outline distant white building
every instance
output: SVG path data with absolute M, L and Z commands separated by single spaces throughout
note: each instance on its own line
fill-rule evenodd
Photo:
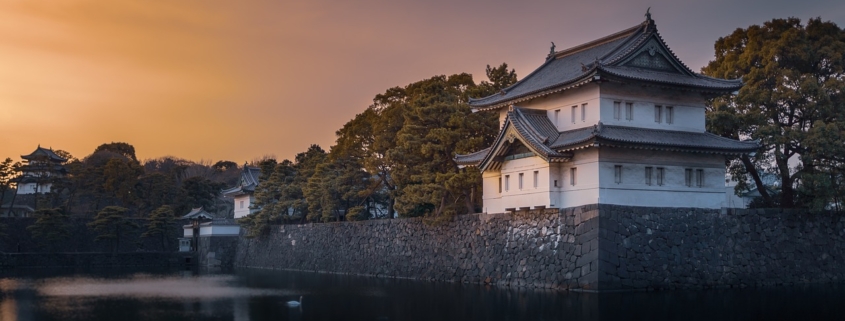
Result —
M 254 201 L 254 193 L 255 189 L 259 183 L 260 172 L 260 168 L 247 166 L 246 163 L 243 167 L 242 175 L 235 187 L 222 191 L 223 196 L 234 200 L 234 218 L 241 218 L 258 211 L 258 208 L 252 208 Z
M 43 148 L 39 145 L 35 151 L 28 155 L 21 156 L 25 163 L 21 170 L 21 175 L 17 180 L 17 194 L 42 194 L 51 192 L 52 184 L 54 178 L 62 177 L 67 173 L 62 164 L 68 160 L 63 158 L 55 153 L 52 149 L 47 149 Z
M 475 112 L 498 112 L 500 121 L 500 131 L 493 145 L 481 151 L 455 157 L 459 165 L 479 167 L 483 175 L 483 206 L 485 212 L 494 213 L 517 209 L 551 207 L 560 208 L 594 204 L 609 204 L 641 206 L 718 208 L 726 205 L 724 177 L 726 157 L 754 152 L 758 147 L 757 142 L 742 142 L 707 133 L 705 129 L 705 101 L 709 98 L 734 92 L 742 86 L 741 81 L 711 78 L 693 72 L 676 57 L 659 35 L 654 21 L 647 15 L 646 21 L 626 30 L 562 51 L 551 51 L 542 65 L 522 80 L 494 95 L 469 101 Z

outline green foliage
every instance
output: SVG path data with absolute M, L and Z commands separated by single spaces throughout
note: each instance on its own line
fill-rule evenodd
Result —
M 337 131 L 337 144 L 331 148 L 330 159 L 348 158 L 350 162 L 359 162 L 368 175 L 365 188 L 356 187 L 364 203 L 374 217 L 380 208 L 386 208 L 387 217 L 393 217 L 395 206 L 401 216 L 453 214 L 477 211 L 481 203 L 480 173 L 471 169 L 458 169 L 453 160 L 454 154 L 472 152 L 485 148 L 491 143 L 498 129 L 498 115 L 491 113 L 472 113 L 467 103 L 469 97 L 482 97 L 493 94 L 517 81 L 516 73 L 505 64 L 494 68 L 487 66 L 488 80 L 476 85 L 469 74 L 458 74 L 447 77 L 438 76 L 401 87 L 393 87 L 375 97 L 372 105 Z
M 224 185 L 220 183 L 216 183 L 208 179 L 199 177 L 190 177 L 182 182 L 179 198 L 179 204 L 174 208 L 180 212 L 187 212 L 192 208 L 204 207 L 207 211 L 212 212 L 216 211 L 216 199 Z
M 39 209 L 32 214 L 37 218 L 35 222 L 26 229 L 39 241 L 42 246 L 49 248 L 58 243 L 62 242 L 70 237 L 68 217 L 61 208 L 54 208 L 50 209 Z
M 135 189 L 139 178 L 143 173 L 143 169 L 137 161 L 121 159 L 122 158 L 110 158 L 102 169 L 103 191 L 108 198 L 123 206 L 130 206 L 135 205 L 138 200 L 138 196 Z
M 113 142 L 100 145 L 95 149 L 94 153 L 105 152 L 117 154 L 122 156 L 127 159 L 132 160 L 137 162 L 134 146 L 130 144 L 122 142 Z
M 345 157 L 336 157 L 334 161 L 329 160 L 316 166 L 315 172 L 309 179 L 303 191 L 308 207 L 308 220 L 313 221 L 319 220 L 324 222 L 333 221 L 339 221 L 346 218 L 357 220 L 366 219 L 369 214 L 363 206 L 369 183 L 369 174 L 364 171 L 362 165 L 351 158 Z
M 96 239 L 97 241 L 104 240 L 109 240 L 113 241 L 113 251 L 118 252 L 121 235 L 121 230 L 129 228 L 138 228 L 137 224 L 129 220 L 127 208 L 116 206 L 107 206 L 98 212 L 93 221 L 86 225 L 99 233 Z
M 175 219 L 175 214 L 171 206 L 167 205 L 162 205 L 150 214 L 147 219 L 146 230 L 141 236 L 143 238 L 159 237 L 161 241 L 162 250 L 166 250 L 166 239 L 173 233 L 171 233 L 174 227 Z
M 763 24 L 737 30 L 715 42 L 716 59 L 701 70 L 708 75 L 721 78 L 742 78 L 745 85 L 736 96 L 715 98 L 710 104 L 707 111 L 708 130 L 727 137 L 758 139 L 763 146 L 754 158 L 745 156 L 732 162 L 729 170 L 738 181 L 738 189 L 748 189 L 753 183 L 762 194 L 762 202 L 767 206 L 824 208 L 841 206 L 845 193 L 845 150 L 842 131 L 845 127 L 845 59 L 845 32 L 833 23 L 811 18 L 805 27 L 798 18 L 773 19 Z M 780 189 L 779 196 L 769 194 L 760 178 L 766 173 L 777 175 Z M 797 160 L 797 166 L 790 166 L 790 159 Z
M 12 191 L 14 180 L 19 174 L 20 163 L 15 163 L 11 158 L 7 158 L 2 162 L 0 164 L 0 204 L 5 203 L 7 192 Z

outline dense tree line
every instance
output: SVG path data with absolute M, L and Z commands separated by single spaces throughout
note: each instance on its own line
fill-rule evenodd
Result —
M 762 146 L 755 156 L 745 155 L 729 164 L 729 169 L 741 190 L 757 189 L 762 196 L 753 204 L 760 207 L 809 208 L 817 210 L 828 209 L 841 210 L 845 195 L 845 87 L 845 31 L 833 23 L 811 18 L 805 26 L 796 18 L 770 20 L 763 24 L 737 30 L 715 42 L 715 60 L 701 70 L 707 75 L 723 78 L 743 78 L 744 85 L 737 95 L 713 100 L 707 110 L 708 130 L 731 138 L 749 138 L 759 140 Z M 777 177 L 776 186 L 766 186 L 764 176 Z
M 375 96 L 371 105 L 336 132 L 337 141 L 327 152 L 315 144 L 297 155 L 293 161 L 268 159 L 260 163 L 262 171 L 261 183 L 257 189 L 255 206 L 261 210 L 241 221 L 254 236 L 272 223 L 291 222 L 320 222 L 382 218 L 425 216 L 434 219 L 443 219 L 458 214 L 477 212 L 481 206 L 481 176 L 476 168 L 459 168 L 454 161 L 455 154 L 473 152 L 487 147 L 498 133 L 498 115 L 491 113 L 472 113 L 467 98 L 491 95 L 516 82 L 517 74 L 504 63 L 497 67 L 486 66 L 488 80 L 476 84 L 471 75 L 465 73 L 428 78 L 402 87 L 393 87 Z
M 56 150 L 56 154 L 68 160 L 63 164 L 67 175 L 41 177 L 41 183 L 52 183 L 51 192 L 31 194 L 26 199 L 15 194 L 15 181 L 21 174 L 22 164 L 8 158 L 0 164 L 0 199 L 11 205 L 26 205 L 36 210 L 33 216 L 38 219 L 28 230 L 47 244 L 68 237 L 63 226 L 71 216 L 93 219 L 89 227 L 100 232 L 99 240 L 113 241 L 116 250 L 122 229 L 142 227 L 133 221 L 147 219 L 144 236 L 160 238 L 174 228 L 173 224 L 178 216 L 184 215 L 193 208 L 201 207 L 222 217 L 228 215 L 232 208 L 229 201 L 220 198 L 220 190 L 233 185 L 240 179 L 241 168 L 232 161 L 221 161 L 214 163 L 194 162 L 173 157 L 165 157 L 140 161 L 136 157 L 134 146 L 126 143 L 116 142 L 99 145 L 89 156 L 78 159 L 64 151 Z

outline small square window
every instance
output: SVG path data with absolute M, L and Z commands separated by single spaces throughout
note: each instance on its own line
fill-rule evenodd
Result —
M 703 169 L 697 169 L 696 172 L 696 183 L 697 187 L 703 187 L 704 185 L 704 174 Z
M 613 118 L 616 120 L 620 120 L 621 118 L 621 102 L 616 101 L 616 102 L 613 103 Z
M 655 122 L 657 123 L 661 123 L 662 119 L 662 106 L 657 105 L 656 104 L 654 108 Z
M 505 178 L 505 183 L 504 187 L 505 191 L 509 191 L 509 175 L 506 175 Z
M 664 185 L 664 181 L 665 169 L 661 167 L 658 167 L 657 170 L 656 178 L 657 182 L 657 185 L 661 186 Z
M 666 106 L 666 123 L 669 124 L 673 124 L 674 120 L 674 107 L 670 106 Z
M 619 184 L 622 183 L 622 166 L 620 165 L 615 165 L 614 168 L 614 173 L 615 183 Z
M 586 118 L 586 108 L 587 104 L 585 103 L 581 105 L 581 121 L 584 122 Z

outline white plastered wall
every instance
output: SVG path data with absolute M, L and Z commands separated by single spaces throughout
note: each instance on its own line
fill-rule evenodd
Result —
M 600 171 L 599 180 L 602 187 L 598 203 L 637 206 L 678 207 L 717 208 L 725 206 L 725 195 L 724 178 L 725 172 L 724 157 L 720 155 L 641 150 L 605 147 L 600 149 Z M 657 185 L 657 167 L 665 168 L 663 185 Z M 652 167 L 652 185 L 646 185 L 645 170 L 647 166 Z M 696 174 L 699 169 L 704 173 L 703 187 L 697 186 Z M 621 183 L 616 183 L 615 166 L 622 166 Z M 686 169 L 692 169 L 692 187 L 686 184 Z
M 563 131 L 592 126 L 598 123 L 599 119 L 599 108 L 600 104 L 599 95 L 599 86 L 595 84 L 587 84 L 587 85 L 547 96 L 538 98 L 525 102 L 514 104 L 518 107 L 528 109 L 543 110 L 547 111 L 547 115 L 554 125 L 555 124 L 559 131 Z M 499 111 L 500 129 L 503 124 L 507 113 L 507 108 L 501 108 Z M 581 106 L 586 103 L 585 110 L 585 117 L 583 121 L 581 119 Z M 572 114 L 572 107 L 576 107 L 575 121 L 573 123 Z
M 550 206 L 549 164 L 540 157 L 535 156 L 505 162 L 500 171 L 488 171 L 483 174 L 483 205 L 485 213 L 499 213 L 504 212 L 506 208 L 532 207 L 539 206 Z M 522 189 L 519 185 L 519 174 L 523 175 Z M 502 178 L 502 190 L 499 194 L 499 178 Z M 535 188 L 534 177 L 535 170 L 538 174 Z
M 664 90 L 658 88 L 612 83 L 606 83 L 601 86 L 601 120 L 603 124 L 666 130 L 701 132 L 705 131 L 705 98 L 695 93 Z M 625 113 L 625 103 L 633 103 L 633 120 L 627 120 Z M 664 106 L 660 123 L 655 121 L 655 105 Z M 674 118 L 671 124 L 667 123 L 667 115 L 666 106 L 672 106 L 674 110 Z M 615 119 L 614 110 L 614 102 L 620 102 L 620 119 Z
M 252 195 L 240 195 L 235 197 L 234 198 L 234 218 L 239 218 L 244 217 L 250 214 L 250 207 L 252 200 Z M 243 206 L 241 206 L 241 202 L 243 202 Z

